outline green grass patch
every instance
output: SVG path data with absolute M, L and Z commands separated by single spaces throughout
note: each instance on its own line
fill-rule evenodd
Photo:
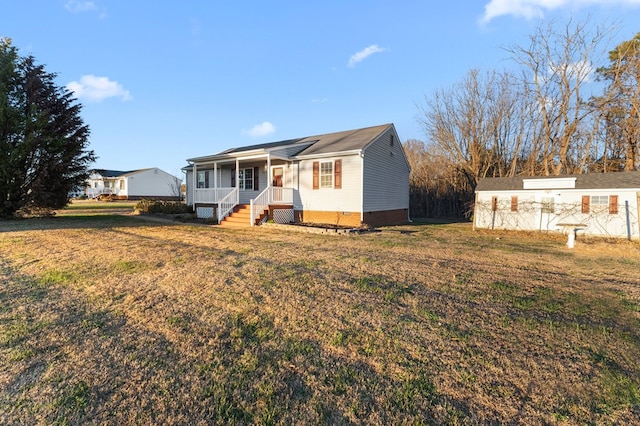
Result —
M 39 280 L 40 284 L 47 285 L 55 284 L 53 285 L 62 285 L 69 284 L 74 282 L 78 279 L 78 275 L 72 272 L 64 270 L 56 269 L 50 269 L 42 274 Z
M 392 302 L 397 302 L 402 296 L 411 294 L 412 290 L 410 285 L 388 280 L 384 277 L 377 275 L 372 276 L 364 276 L 351 279 L 352 285 L 358 290 L 365 293 L 378 294 L 382 295 L 385 301 Z
M 147 270 L 151 268 L 151 266 L 145 262 L 142 261 L 128 260 L 117 261 L 112 267 L 112 270 L 118 273 L 124 273 L 129 274 L 142 272 Z

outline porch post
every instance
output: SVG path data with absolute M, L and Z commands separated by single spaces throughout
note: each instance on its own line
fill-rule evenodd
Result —
M 237 191 L 237 196 L 236 203 L 239 203 L 239 193 L 240 189 L 239 180 L 239 158 L 236 158 L 236 165 L 235 170 L 236 176 L 235 180 Z
M 197 167 L 195 161 L 193 164 L 193 178 L 192 176 L 193 184 L 193 197 L 192 204 L 195 212 L 196 206 L 196 202 L 197 182 Z
M 217 188 L 218 190 L 217 173 L 217 162 L 214 162 L 214 182 L 215 196 L 215 200 L 218 201 L 218 193 Z
M 267 187 L 271 187 L 272 185 L 270 172 L 271 162 L 270 157 L 270 153 L 268 153 L 267 156 L 267 169 L 266 173 L 267 183 Z

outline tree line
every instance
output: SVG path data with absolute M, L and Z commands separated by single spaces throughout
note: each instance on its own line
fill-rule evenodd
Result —
M 487 177 L 542 176 L 637 170 L 640 164 L 640 33 L 607 51 L 615 27 L 591 26 L 588 21 L 560 25 L 556 22 L 540 24 L 529 37 L 527 44 L 504 47 L 514 65 L 513 69 L 505 71 L 471 69 L 463 79 L 449 88 L 440 89 L 425 97 L 424 104 L 419 107 L 419 121 L 425 131 L 428 141 L 410 140 L 405 142 L 404 148 L 412 168 L 410 187 L 412 215 L 418 217 L 461 217 L 471 211 L 475 187 L 479 179 Z

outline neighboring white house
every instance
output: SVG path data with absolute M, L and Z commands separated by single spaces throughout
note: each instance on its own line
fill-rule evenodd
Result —
M 144 198 L 163 199 L 180 199 L 181 195 L 180 188 L 182 182 L 180 178 L 176 177 L 157 168 L 148 168 L 139 170 L 127 171 L 119 171 L 99 169 L 93 170 L 85 185 L 85 193 L 89 198 L 93 198 L 103 195 L 110 195 L 115 198 L 120 199 L 140 199 Z
M 596 173 L 547 177 L 482 178 L 477 185 L 474 213 L 474 228 L 529 230 L 558 231 L 580 228 L 588 235 L 640 239 L 639 209 L 640 199 L 640 171 L 600 174 Z
M 247 226 L 269 219 L 282 223 L 303 222 L 356 226 L 367 224 L 373 226 L 408 222 L 409 209 L 409 165 L 393 123 L 371 127 L 231 149 L 216 154 L 188 159 L 189 166 L 185 167 L 187 190 L 187 203 L 194 206 L 197 216 L 223 220 L 230 214 L 237 217 Z M 245 217 L 237 210 L 244 205 L 247 212 Z

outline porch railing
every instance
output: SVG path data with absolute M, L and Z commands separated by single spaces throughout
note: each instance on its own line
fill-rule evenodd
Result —
M 195 203 L 218 203 L 220 200 L 225 198 L 237 188 L 197 188 L 195 192 Z
M 254 199 L 250 200 L 250 207 L 251 213 L 250 218 L 251 222 L 251 226 L 254 226 L 256 220 L 263 211 L 268 208 L 270 204 L 276 203 L 287 204 L 293 204 L 293 188 L 274 187 L 270 186 L 264 190 Z
M 218 214 L 217 216 L 218 224 L 228 215 L 239 202 L 239 193 L 238 188 L 223 188 L 226 189 L 232 189 L 228 194 L 218 201 Z

